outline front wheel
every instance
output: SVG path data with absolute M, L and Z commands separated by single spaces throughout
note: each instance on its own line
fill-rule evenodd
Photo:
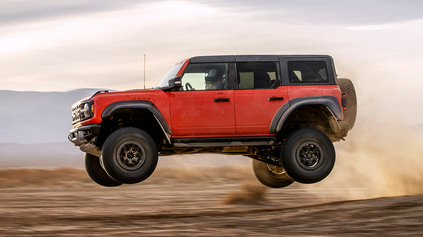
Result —
M 102 167 L 100 163 L 100 158 L 96 156 L 87 153 L 85 156 L 85 167 L 88 174 L 91 179 L 98 184 L 107 187 L 115 187 L 123 184 L 122 183 L 111 178 L 105 171 Z
M 296 131 L 287 138 L 282 148 L 281 155 L 282 162 L 287 173 L 294 180 L 301 183 L 315 183 L 320 181 L 329 175 L 335 163 L 335 150 L 331 141 L 325 134 L 318 130 L 309 128 L 305 128 Z
M 286 173 L 283 167 L 281 166 L 273 165 L 262 162 L 258 160 L 253 159 L 252 161 L 252 165 L 253 171 L 257 179 L 264 185 L 273 188 L 282 188 L 288 186 L 294 182 Z
M 158 153 L 156 145 L 154 141 L 149 134 L 142 130 L 131 127 L 126 128 L 122 128 L 112 133 L 106 140 L 102 149 L 102 157 L 104 166 L 108 174 L 113 178 L 121 182 L 131 184 L 140 182 L 148 178 L 152 174 L 156 167 L 158 160 Z

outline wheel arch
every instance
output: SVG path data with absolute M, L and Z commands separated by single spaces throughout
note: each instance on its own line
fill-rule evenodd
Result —
M 104 142 L 104 141 L 108 135 L 119 128 L 131 126 L 149 131 L 151 136 L 158 142 L 164 138 L 170 144 L 171 131 L 169 126 L 163 116 L 154 104 L 149 101 L 119 101 L 111 104 L 104 109 L 101 116 L 102 118 L 102 131 L 100 133 L 104 139 L 100 139 L 100 143 Z M 159 130 L 158 133 L 152 131 L 156 131 Z
M 336 97 L 330 96 L 319 96 L 317 97 L 301 97 L 290 100 L 289 102 L 285 104 L 278 110 L 273 119 L 270 128 L 270 134 L 276 134 L 282 130 L 285 124 L 288 119 L 293 113 L 302 109 L 309 108 L 315 108 L 319 107 L 320 111 L 325 114 L 325 116 L 328 120 L 328 124 L 333 133 L 338 133 L 341 131 L 341 127 L 337 121 L 342 119 L 342 110 L 339 102 Z

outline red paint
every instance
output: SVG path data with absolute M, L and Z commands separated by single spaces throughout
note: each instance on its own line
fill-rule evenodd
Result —
M 289 101 L 289 99 L 286 87 L 281 86 L 275 89 L 259 89 L 237 90 L 235 92 L 235 103 L 236 125 L 237 135 L 250 136 L 269 136 L 269 128 L 273 118 L 279 108 Z M 268 101 L 272 97 L 283 97 L 285 100 L 276 100 Z
M 175 91 L 170 93 L 170 105 L 172 125 L 171 126 L 173 137 L 192 137 L 201 136 L 205 137 L 214 136 L 235 136 L 235 124 L 234 105 L 233 90 L 210 90 L 208 91 Z M 229 99 L 229 102 L 215 102 L 214 99 L 222 99 L 224 98 Z
M 181 77 L 186 68 L 189 63 L 190 60 L 188 59 L 186 60 L 185 60 L 182 66 L 176 75 L 176 77 Z
M 161 90 L 133 90 L 135 91 L 112 92 L 104 93 L 100 93 L 94 96 L 91 100 L 94 101 L 94 106 L 95 112 L 93 118 L 84 121 L 80 124 L 83 125 L 96 124 L 101 123 L 102 120 L 101 115 L 105 108 L 109 105 L 113 103 L 122 101 L 141 100 L 147 100 L 153 103 L 161 113 L 168 124 L 171 122 L 170 115 L 168 93 Z

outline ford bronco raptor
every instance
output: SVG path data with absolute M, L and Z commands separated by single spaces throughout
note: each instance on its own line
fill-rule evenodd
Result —
M 156 89 L 117 92 L 99 91 L 90 98 L 83 99 L 72 106 L 73 129 L 69 131 L 69 140 L 85 152 L 85 164 L 88 175 L 98 184 L 109 187 L 140 182 L 149 177 L 155 169 L 158 161 L 158 156 L 192 153 L 213 153 L 242 155 L 252 158 L 253 171 L 258 180 L 264 185 L 275 188 L 286 187 L 295 181 L 302 183 L 314 183 L 320 181 L 330 174 L 335 162 L 335 151 L 332 143 L 345 138 L 349 130 L 353 128 L 356 117 L 356 96 L 354 86 L 350 80 L 337 78 L 332 57 L 324 55 L 228 55 L 226 56 L 202 56 L 189 58 L 173 66 L 158 83 Z

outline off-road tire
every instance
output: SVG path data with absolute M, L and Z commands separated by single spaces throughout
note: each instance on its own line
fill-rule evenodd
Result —
M 356 120 L 357 110 L 357 100 L 355 88 L 353 84 L 350 79 L 342 78 L 340 78 L 336 80 L 341 90 L 342 93 L 343 91 L 346 95 L 347 101 L 347 108 L 344 112 L 344 121 L 346 121 L 349 125 L 349 130 L 353 128 L 354 125 Z
M 88 174 L 91 179 L 98 184 L 107 187 L 115 187 L 123 184 L 122 183 L 111 178 L 102 167 L 100 162 L 100 158 L 96 156 L 87 153 L 85 156 L 85 167 Z
M 262 184 L 268 187 L 275 188 L 282 188 L 288 186 L 294 182 L 287 174 L 283 168 L 282 166 L 276 166 L 268 164 L 265 163 L 258 160 L 253 159 L 252 162 L 252 167 L 255 177 L 256 175 L 257 180 L 261 182 Z
M 325 134 L 318 130 L 309 128 L 305 128 L 296 131 L 287 138 L 283 145 L 281 153 L 281 159 L 286 172 L 293 180 L 302 183 L 315 183 L 322 180 L 329 175 L 335 163 L 335 150 L 331 141 Z
M 137 128 L 129 127 L 127 128 L 122 128 L 112 133 L 106 140 L 102 149 L 102 157 L 104 168 L 111 177 L 123 183 L 131 184 L 140 182 L 148 178 L 156 168 L 158 160 L 158 153 L 156 144 L 149 134 L 144 131 Z

